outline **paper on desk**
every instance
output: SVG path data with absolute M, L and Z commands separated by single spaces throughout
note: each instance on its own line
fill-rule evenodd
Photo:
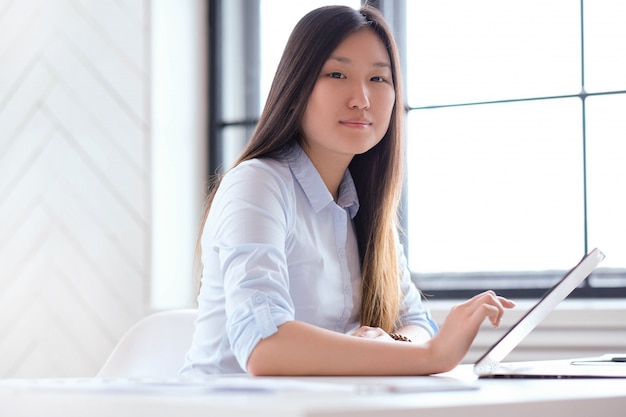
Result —
M 223 377 L 194 379 L 184 378 L 172 378 L 168 379 L 158 378 L 93 378 L 48 379 L 26 380 L 14 380 L 12 386 L 16 388 L 43 390 L 70 390 L 75 392 L 96 393 L 111 393 L 109 392 L 136 394 L 172 394 L 176 395 L 187 394 L 195 395 L 199 394 L 221 392 L 247 392 L 252 393 L 302 391 L 333 391 L 342 392 L 351 391 L 350 387 L 336 384 L 306 382 L 286 379 L 280 380 L 273 380 L 243 377 Z
M 475 381 L 464 381 L 456 378 L 440 376 L 409 376 L 407 377 L 317 377 L 314 380 L 321 381 L 327 381 L 336 384 L 346 384 L 352 387 L 355 392 L 361 394 L 384 393 L 418 393 L 444 391 L 450 391 L 473 390 L 479 389 L 479 385 Z
M 275 377 L 221 376 L 202 378 L 93 378 L 43 379 L 7 380 L 0 382 L 3 385 L 9 384 L 16 389 L 29 389 L 53 391 L 68 391 L 90 393 L 122 393 L 148 395 L 193 395 L 217 393 L 298 393 L 315 392 L 350 394 L 401 393 L 411 393 L 478 389 L 477 385 L 448 378 L 428 377 L 317 377 L 297 378 Z

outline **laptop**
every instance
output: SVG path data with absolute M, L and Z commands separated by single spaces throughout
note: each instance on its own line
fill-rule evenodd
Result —
M 541 378 L 592 377 L 626 377 L 626 354 L 612 354 L 597 358 L 585 358 L 574 360 L 569 360 L 501 363 L 505 358 L 548 314 L 595 270 L 605 256 L 597 247 L 591 251 L 559 281 L 520 319 L 494 344 L 474 363 L 474 372 L 480 378 L 521 378 L 526 377 Z

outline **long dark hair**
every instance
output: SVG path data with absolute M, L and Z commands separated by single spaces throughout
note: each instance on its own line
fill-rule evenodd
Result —
M 361 323 L 391 331 L 397 321 L 400 298 L 396 237 L 397 217 L 403 174 L 403 156 L 402 131 L 404 108 L 397 49 L 392 33 L 379 12 L 371 7 L 365 6 L 358 10 L 343 6 L 328 6 L 313 10 L 302 18 L 295 27 L 288 41 L 279 64 L 263 111 L 251 139 L 234 165 L 255 158 L 280 158 L 284 151 L 295 142 L 301 143 L 303 139 L 301 123 L 308 101 L 322 67 L 333 52 L 345 38 L 359 30 L 369 28 L 377 34 L 385 46 L 390 59 L 395 92 L 395 102 L 388 130 L 381 141 L 366 153 L 354 157 L 349 167 L 359 196 L 360 208 L 354 220 L 361 262 L 362 276 L 362 304 L 360 312 Z M 221 177 L 216 177 L 206 202 L 203 223 L 206 219 Z M 199 237 L 196 255 L 197 277 L 201 266 Z

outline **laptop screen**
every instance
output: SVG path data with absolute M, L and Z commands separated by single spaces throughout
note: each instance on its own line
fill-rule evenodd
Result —
M 558 282 L 516 323 L 474 364 L 474 373 L 479 374 L 493 370 L 545 317 L 583 281 L 588 277 L 604 258 L 605 256 L 600 250 L 596 248 L 583 257 L 581 261 L 574 267 Z

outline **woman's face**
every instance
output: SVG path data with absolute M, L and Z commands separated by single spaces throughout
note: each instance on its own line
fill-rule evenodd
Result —
M 354 155 L 366 152 L 381 140 L 388 128 L 395 100 L 395 93 L 392 76 L 391 62 L 385 47 L 379 37 L 370 29 L 362 29 L 346 38 L 333 52 L 322 68 L 306 107 L 302 123 L 306 151 L 312 159 L 322 158 L 327 162 L 338 157 L 349 162 Z

